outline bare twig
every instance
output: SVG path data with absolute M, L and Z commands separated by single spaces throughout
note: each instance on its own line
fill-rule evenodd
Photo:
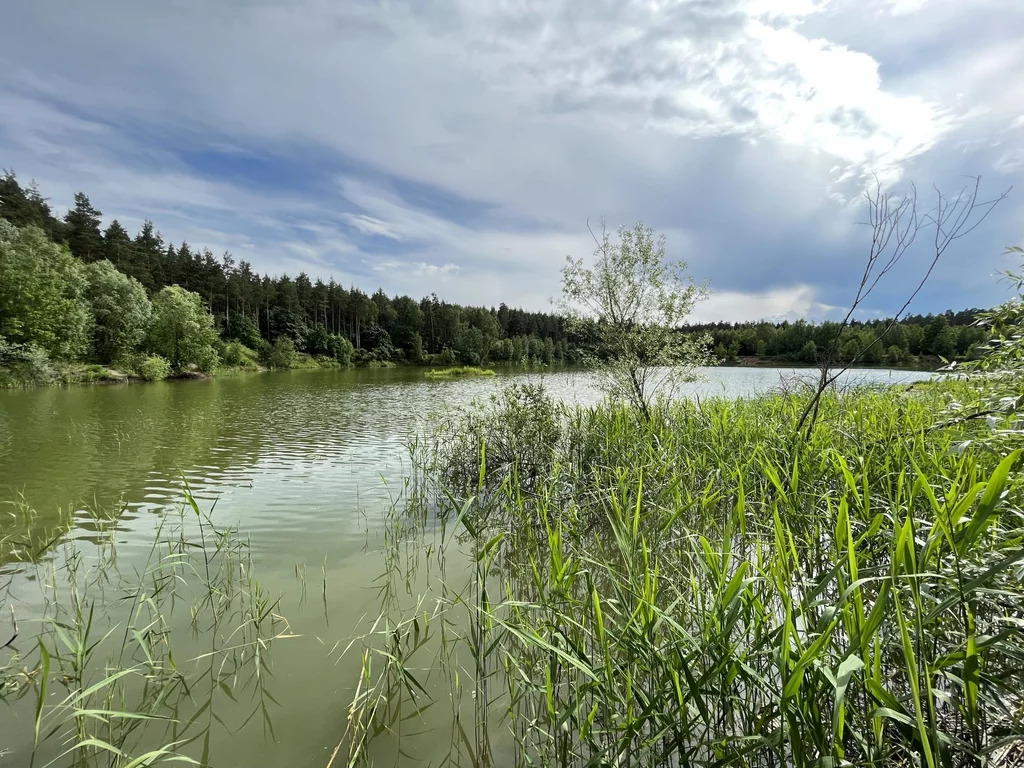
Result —
M 919 215 L 917 187 L 912 185 L 909 193 L 902 197 L 883 191 L 876 176 L 875 190 L 865 194 L 868 211 L 867 225 L 871 228 L 871 241 L 863 272 L 854 297 L 820 361 L 820 373 L 814 390 L 797 423 L 796 432 L 809 436 L 817 419 L 823 394 L 844 374 L 860 361 L 866 353 L 880 343 L 898 322 L 930 278 L 939 261 L 953 243 L 975 230 L 988 216 L 996 205 L 1008 196 L 1011 188 L 992 199 L 979 202 L 980 177 L 971 177 L 972 183 L 964 187 L 954 199 L 947 198 L 936 187 L 937 203 L 933 211 Z M 913 290 L 882 330 L 875 335 L 874 339 L 841 367 L 836 367 L 841 342 L 857 311 L 872 294 L 882 279 L 894 269 L 910 251 L 921 230 L 934 226 L 935 233 L 927 265 Z

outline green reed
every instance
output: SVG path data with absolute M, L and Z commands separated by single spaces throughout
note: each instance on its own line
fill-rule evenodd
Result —
M 216 526 L 187 490 L 181 514 L 162 516 L 146 555 L 129 566 L 118 557 L 115 519 L 94 515 L 97 525 L 88 542 L 63 538 L 44 550 L 30 549 L 29 541 L 60 539 L 64 525 L 51 538 L 31 512 L 21 509 L 25 541 L 8 541 L 9 573 L 0 592 L 4 605 L 20 603 L 34 584 L 41 594 L 31 603 L 42 607 L 21 619 L 19 634 L 0 651 L 0 705 L 23 719 L 31 709 L 31 739 L 3 750 L 22 765 L 127 768 L 169 762 L 211 766 L 210 737 L 229 717 L 215 712 L 225 698 L 236 715 L 241 692 L 249 692 L 252 704 L 244 721 L 260 715 L 270 729 L 267 652 L 273 640 L 287 635 L 288 629 L 273 600 L 255 577 L 247 542 L 233 529 Z
M 536 388 L 511 388 L 490 403 L 447 416 L 416 444 L 420 492 L 395 514 L 396 539 L 408 553 L 416 526 L 436 531 L 428 548 L 433 562 L 469 557 L 469 579 L 436 569 L 419 596 L 432 595 L 431 627 L 450 622 L 460 630 L 429 641 L 396 603 L 381 610 L 404 650 L 383 662 L 414 681 L 391 689 L 385 707 L 351 709 L 386 731 L 403 699 L 452 697 L 456 716 L 469 705 L 475 726 L 451 742 L 450 764 L 689 766 L 983 765 L 1002 757 L 1022 735 L 1020 686 L 1024 683 L 1024 535 L 1019 452 L 1000 455 L 964 440 L 966 426 L 932 430 L 958 385 L 907 390 L 862 390 L 826 397 L 818 424 L 808 439 L 793 437 L 802 402 L 799 392 L 747 400 L 662 403 L 647 420 L 616 404 L 577 410 L 556 405 Z M 435 692 L 418 675 L 448 664 L 445 676 L 472 690 Z M 352 764 L 368 757 L 365 738 Z

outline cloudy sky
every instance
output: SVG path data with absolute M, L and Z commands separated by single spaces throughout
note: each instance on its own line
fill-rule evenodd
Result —
M 593 249 L 586 222 L 616 225 L 642 220 L 667 235 L 669 254 L 687 260 L 696 279 L 709 281 L 714 295 L 698 312 L 699 319 L 819 318 L 848 301 L 869 243 L 860 196 L 874 175 L 895 191 L 917 183 L 926 209 L 934 203 L 933 184 L 954 194 L 968 175 L 982 175 L 983 194 L 995 195 L 1024 177 L 1024 2 L 1017 0 L 368 0 L 35 0 L 6 3 L 0 32 L 0 165 L 37 182 L 59 210 L 84 190 L 108 220 L 116 216 L 132 231 L 150 217 L 169 240 L 231 251 L 264 272 L 310 273 L 363 287 L 475 303 L 543 308 L 558 289 L 558 271 L 566 255 L 587 256 Z M 1008 294 L 993 275 L 1013 264 L 1001 254 L 1006 245 L 1024 242 L 1024 183 L 972 235 L 952 248 L 914 308 L 925 311 L 990 305 Z M 923 237 L 906 270 L 877 292 L 868 310 L 884 314 L 898 306 L 932 239 Z

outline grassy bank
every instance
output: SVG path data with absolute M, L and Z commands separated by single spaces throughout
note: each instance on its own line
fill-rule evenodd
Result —
M 361 759 L 373 731 L 423 703 L 439 685 L 464 713 L 450 750 L 462 763 L 562 766 L 750 765 L 755 766 L 980 765 L 1003 758 L 1022 733 L 1020 691 L 1024 678 L 1024 617 L 1022 495 L 1018 452 L 1000 456 L 969 440 L 971 423 L 935 429 L 951 400 L 969 395 L 953 383 L 914 391 L 863 391 L 826 397 L 818 425 L 808 440 L 793 437 L 803 401 L 798 393 L 738 401 L 684 402 L 658 408 L 649 421 L 618 405 L 573 410 L 554 404 L 538 388 L 512 388 L 489 404 L 447 416 L 415 448 L 422 469 L 416 497 L 397 526 L 425 526 L 424 547 L 439 600 L 434 614 L 394 616 L 384 605 L 388 637 L 367 638 L 367 655 L 379 661 L 352 704 L 351 754 Z M 443 576 L 466 549 L 476 575 L 467 583 Z M 441 518 L 442 533 L 428 523 Z

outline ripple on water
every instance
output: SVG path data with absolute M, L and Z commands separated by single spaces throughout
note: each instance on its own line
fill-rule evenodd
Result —
M 259 546 L 275 547 L 275 536 L 301 537 L 311 546 L 327 546 L 349 536 L 360 536 L 398 492 L 409 465 L 406 444 L 422 419 L 440 408 L 485 399 L 511 382 L 542 382 L 556 398 L 587 405 L 601 398 L 592 375 L 576 372 L 504 375 L 495 378 L 448 381 L 427 380 L 416 368 L 379 371 L 314 371 L 121 388 L 96 388 L 0 393 L 0 499 L 11 500 L 23 492 L 27 502 L 45 516 L 59 509 L 126 508 L 120 520 L 124 530 L 150 534 L 153 512 L 180 506 L 185 481 L 202 507 L 216 506 L 216 515 L 241 524 Z M 746 396 L 778 387 L 781 376 L 797 376 L 808 372 L 731 368 L 710 370 L 704 380 L 687 386 L 684 393 L 703 396 Z M 851 373 L 846 380 L 893 382 L 913 380 L 921 375 L 875 370 Z

